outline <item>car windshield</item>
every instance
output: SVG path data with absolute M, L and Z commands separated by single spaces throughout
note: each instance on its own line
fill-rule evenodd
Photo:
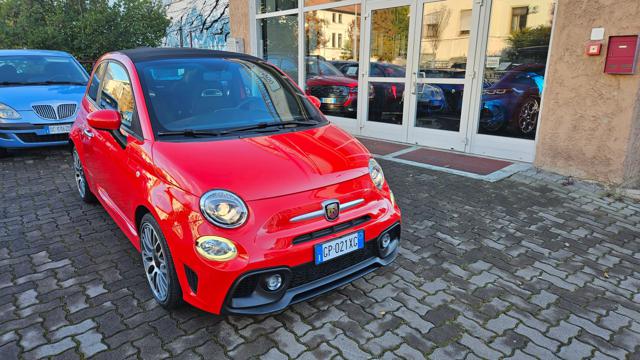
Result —
M 335 76 L 342 77 L 343 75 L 335 66 L 324 60 L 313 57 L 308 57 L 306 66 L 307 72 L 307 76 Z
M 70 84 L 86 85 L 88 78 L 85 72 L 82 68 L 73 58 L 66 56 L 49 56 L 27 55 L 21 55 L 19 56 L 0 56 L 0 86 L 31 85 Z
M 265 124 L 307 121 L 312 122 L 324 121 L 322 116 L 304 94 L 272 66 L 263 62 L 236 58 L 190 58 L 186 59 L 166 59 L 140 62 L 136 64 L 154 129 L 157 135 L 182 131 L 186 132 L 223 130 Z

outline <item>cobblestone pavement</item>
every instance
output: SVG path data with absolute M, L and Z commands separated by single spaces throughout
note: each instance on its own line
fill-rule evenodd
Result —
M 588 357 L 603 359 L 640 358 L 640 228 L 640 206 L 606 197 L 579 185 L 566 186 L 540 179 L 532 172 L 493 184 L 389 162 L 382 162 L 405 216 L 402 250 L 395 264 L 328 295 L 296 305 L 278 315 L 254 317 L 218 317 L 187 307 L 170 313 L 155 305 L 143 274 L 138 254 L 101 207 L 83 204 L 76 196 L 68 154 L 61 150 L 33 152 L 0 161 L 0 359 L 33 358 L 55 355 L 66 358 L 91 357 L 111 359 L 176 357 L 185 358 L 322 358 L 461 358 L 574 359 Z

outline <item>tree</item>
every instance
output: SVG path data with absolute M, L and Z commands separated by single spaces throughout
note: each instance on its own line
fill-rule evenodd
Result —
M 427 22 L 426 24 L 424 38 L 430 43 L 432 52 L 433 54 L 437 54 L 438 49 L 445 29 L 449 22 L 450 15 L 451 11 L 443 5 L 437 10 L 431 13 L 427 14 Z
M 160 2 L 155 0 L 0 0 L 0 48 L 25 48 L 61 50 L 69 52 L 81 60 L 94 61 L 103 53 L 120 49 L 148 46 L 153 47 L 159 45 L 165 34 L 169 21 Z
M 503 50 L 502 56 L 509 61 L 528 62 L 532 63 L 537 62 L 544 63 L 546 61 L 551 34 L 551 27 L 542 25 L 534 28 L 528 28 L 518 31 L 512 32 L 507 40 L 508 47 Z
M 409 27 L 409 6 L 389 9 L 377 10 L 376 14 L 372 17 L 372 29 L 375 29 L 372 33 L 372 47 L 371 52 L 373 57 L 376 57 L 380 61 L 392 61 L 399 56 L 405 55 L 407 43 Z
M 328 20 L 323 17 L 319 16 L 318 11 L 313 11 L 306 13 L 305 18 L 306 19 L 305 26 L 305 31 L 307 51 L 306 52 L 308 56 L 317 50 L 324 48 L 330 40 L 326 36 L 324 29 L 328 24 Z

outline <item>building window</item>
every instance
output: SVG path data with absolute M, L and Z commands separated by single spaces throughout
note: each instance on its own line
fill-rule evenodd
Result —
M 468 35 L 470 34 L 471 26 L 472 14 L 472 10 L 468 9 L 470 10 L 462 10 L 460 14 L 460 35 Z
M 255 0 L 257 5 L 257 9 L 258 13 L 264 13 L 294 9 L 298 7 L 298 0 Z
M 332 15 L 332 22 L 335 23 L 336 23 L 336 15 L 334 12 Z
M 336 34 L 334 33 L 332 33 L 331 47 L 334 48 L 336 48 Z
M 343 36 L 342 34 L 338 34 L 338 48 L 342 48 L 342 42 Z
M 512 13 L 511 32 L 515 32 L 524 30 L 527 26 L 527 19 L 529 11 L 529 7 L 517 7 L 512 9 Z
M 338 14 L 338 23 L 342 24 L 342 14 Z

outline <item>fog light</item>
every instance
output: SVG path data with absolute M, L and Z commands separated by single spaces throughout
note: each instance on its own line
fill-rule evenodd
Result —
M 227 261 L 237 257 L 237 250 L 235 245 L 229 240 L 221 237 L 213 236 L 206 236 L 197 240 L 196 247 L 197 252 L 206 259 L 216 261 Z
M 274 274 L 266 277 L 264 281 L 264 285 L 267 290 L 271 291 L 275 291 L 279 290 L 282 286 L 283 282 L 283 277 L 279 274 Z
M 389 245 L 391 242 L 391 235 L 388 233 L 386 233 L 382 236 L 381 241 L 381 245 L 382 249 L 386 249 Z

